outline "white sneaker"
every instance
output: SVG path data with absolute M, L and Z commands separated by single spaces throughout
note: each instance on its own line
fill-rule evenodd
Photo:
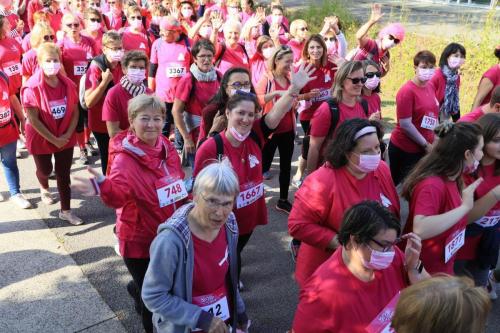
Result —
M 5 199 L 2 193 L 0 191 L 0 202 L 4 201 Z
M 26 147 L 25 142 L 23 140 L 19 139 L 17 141 L 17 148 L 20 149 L 25 149 Z
M 80 218 L 73 214 L 74 213 L 70 210 L 68 211 L 60 211 L 59 214 L 59 218 L 68 222 L 73 225 L 80 225 L 84 223 Z
M 44 204 L 49 205 L 51 205 L 55 203 L 55 202 L 54 198 L 53 198 L 51 193 L 47 190 L 41 190 L 41 200 Z
M 493 271 L 490 271 L 489 273 L 487 285 L 487 289 L 489 296 L 491 300 L 496 300 L 498 297 L 496 290 L 497 284 L 493 276 Z
M 18 193 L 10 198 L 14 203 L 20 207 L 20 208 L 25 209 L 31 208 L 31 203 L 20 193 Z
M 18 150 L 16 150 L 16 158 L 21 158 L 22 156 L 21 152 Z

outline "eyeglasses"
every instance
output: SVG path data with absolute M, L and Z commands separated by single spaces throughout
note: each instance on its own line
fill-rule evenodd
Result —
M 113 1 L 108 1 L 109 6 L 110 5 L 113 5 L 117 2 Z
M 324 37 L 324 41 L 326 42 L 329 41 L 333 42 L 337 39 L 334 37 Z
M 306 27 L 300 27 L 302 28 L 298 28 L 298 30 L 303 31 L 308 31 L 308 28 Z
M 251 82 L 247 81 L 248 82 L 238 82 L 238 81 L 228 85 L 235 89 L 250 88 L 251 86 Z
M 389 37 L 389 39 L 394 41 L 395 44 L 399 44 L 400 42 L 400 40 L 391 35 L 389 35 L 388 39 Z
M 90 18 L 89 20 L 92 22 L 96 22 L 100 23 L 101 21 L 101 19 L 97 18 Z
M 367 80 L 367 78 L 365 77 L 353 78 L 347 77 L 347 79 L 351 80 L 353 84 L 357 84 L 362 83 L 364 84 Z
M 77 28 L 81 25 L 78 23 L 69 23 L 71 24 L 67 24 L 65 25 L 69 28 Z
M 376 76 L 380 78 L 381 76 L 381 72 L 367 72 L 369 73 L 365 73 L 366 78 L 374 78 L 372 77 Z
M 55 40 L 55 36 L 53 35 L 46 35 L 44 36 L 43 37 L 44 41 L 51 41 Z
M 390 252 L 394 247 L 396 245 L 401 242 L 402 238 L 398 238 L 393 242 L 389 244 L 383 244 L 373 238 L 371 238 L 369 239 L 382 248 L 381 252 Z
M 201 194 L 200 195 L 210 209 L 216 209 L 220 207 L 224 209 L 225 210 L 232 210 L 234 203 L 233 201 L 221 202 L 215 199 L 211 198 L 207 198 Z
M 133 20 L 142 20 L 142 16 L 132 16 L 128 19 Z
M 197 55 L 197 58 L 200 59 L 204 60 L 205 59 L 209 60 L 213 58 L 213 57 L 212 53 L 211 55 Z

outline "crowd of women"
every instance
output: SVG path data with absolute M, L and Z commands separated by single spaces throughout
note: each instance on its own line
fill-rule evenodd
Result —
M 141 2 L 116 0 L 0 0 L 0 154 L 12 201 L 22 208 L 32 207 L 20 190 L 20 174 L 16 161 L 17 149 L 26 148 L 34 160 L 42 203 L 50 205 L 57 201 L 49 189 L 49 177 L 55 176 L 60 204 L 59 218 L 75 225 L 84 223 L 71 209 L 71 188 L 88 196 L 99 196 L 103 203 L 116 209 L 117 249 L 132 277 L 126 288 L 134 300 L 146 332 L 234 332 L 247 332 L 251 324 L 242 297 L 241 254 L 256 227 L 268 223 L 264 180 L 272 179 L 271 163 L 279 150 L 279 200 L 274 208 L 286 214 L 300 295 L 291 332 L 386 332 L 390 328 L 400 332 L 482 332 L 500 274 L 496 270 L 500 241 L 500 64 L 493 65 L 482 76 L 471 111 L 460 107 L 461 68 L 468 53 L 458 42 L 447 45 L 438 59 L 429 50 L 421 50 L 413 58 L 414 75 L 396 93 L 397 123 L 386 146 L 382 122 L 381 87 L 393 61 L 389 51 L 404 42 L 405 28 L 399 23 L 387 24 L 373 37 L 373 29 L 384 16 L 381 5 L 374 4 L 368 21 L 356 32 L 357 45 L 349 50 L 338 16 L 325 17 L 321 31 L 313 35 L 302 18 L 290 22 L 280 1 L 260 6 L 249 0 L 151 0 Z M 88 164 L 100 155 L 101 171 L 88 167 L 90 177 L 70 178 L 75 146 L 79 163 Z M 409 202 L 409 219 L 401 221 L 400 197 Z M 291 177 L 293 152 L 301 144 L 296 174 Z M 288 195 L 291 182 L 298 188 L 293 201 Z M 304 133 L 303 141 L 297 138 L 298 122 Z M 500 61 L 500 44 L 491 55 Z

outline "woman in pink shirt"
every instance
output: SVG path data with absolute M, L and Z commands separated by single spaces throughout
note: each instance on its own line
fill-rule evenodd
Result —
M 149 56 L 150 52 L 150 42 L 145 32 L 145 29 L 143 25 L 143 19 L 140 7 L 136 6 L 129 6 L 126 11 L 127 15 L 127 21 L 129 25 L 121 30 L 122 35 L 123 47 L 125 51 L 137 50 L 145 52 L 145 54 Z
M 472 110 L 484 104 L 488 103 L 491 97 L 492 92 L 495 87 L 500 85 L 500 63 L 494 65 L 484 73 L 479 84 L 478 91 L 475 98 L 473 103 Z M 500 44 L 495 47 L 494 54 L 498 60 L 500 62 Z
M 255 87 L 259 81 L 267 70 L 267 60 L 271 58 L 275 50 L 275 44 L 272 39 L 268 36 L 261 36 L 257 41 L 257 45 L 256 52 L 250 60 L 252 83 Z

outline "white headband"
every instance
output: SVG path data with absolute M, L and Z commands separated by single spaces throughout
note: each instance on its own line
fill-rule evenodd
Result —
M 377 132 L 376 127 L 372 126 L 367 126 L 363 128 L 356 133 L 354 139 L 355 141 L 359 139 L 361 137 L 367 134 L 375 133 Z

